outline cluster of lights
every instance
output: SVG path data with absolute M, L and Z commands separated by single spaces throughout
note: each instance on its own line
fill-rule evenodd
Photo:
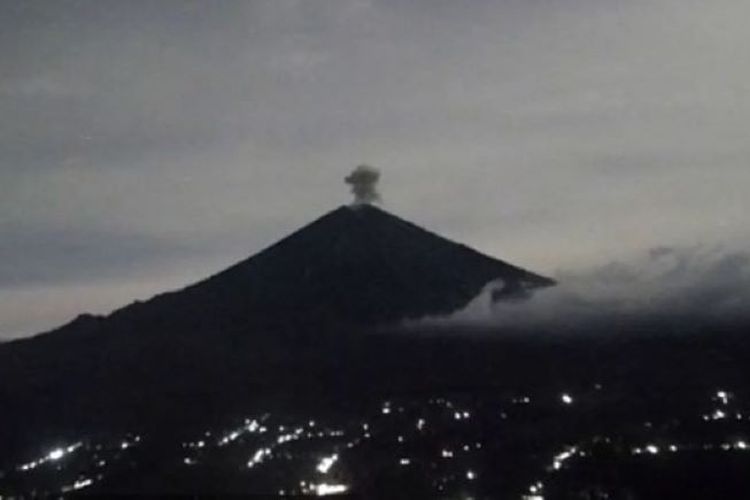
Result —
M 272 442 L 256 450 L 245 466 L 249 469 L 252 469 L 273 457 L 277 448 L 290 442 L 305 438 L 307 439 L 322 438 L 345 437 L 345 432 L 341 430 L 316 429 L 317 425 L 316 420 L 309 420 L 306 425 L 297 427 L 292 430 L 283 425 L 278 426 L 278 434 Z M 246 419 L 243 427 L 233 430 L 221 438 L 216 445 L 220 447 L 225 446 L 238 440 L 244 434 L 265 434 L 269 429 L 256 419 Z M 338 454 L 333 454 L 322 459 L 317 465 L 316 469 L 322 474 L 326 474 L 338 459 Z M 307 493 L 319 494 L 320 491 L 331 495 L 327 486 L 338 486 L 323 484 L 321 485 L 311 485 L 306 489 Z M 188 443 L 183 443 L 183 447 L 194 447 L 201 448 L 207 444 L 201 441 Z M 197 463 L 193 458 L 187 457 L 182 461 L 187 465 L 193 465 Z M 349 448 L 358 444 L 359 440 L 349 443 Z M 370 427 L 365 422 L 362 429 L 366 430 Z M 266 414 L 263 419 L 270 415 Z M 210 435 L 207 431 L 206 436 Z
M 636 455 L 646 454 L 647 453 L 653 455 L 657 455 L 660 451 L 659 447 L 653 444 L 649 444 L 644 447 L 635 447 L 631 449 L 631 454 Z
M 369 433 L 370 428 L 369 424 L 366 422 L 362 424 L 363 436 L 364 439 L 368 439 L 371 437 L 370 432 Z
M 247 464 L 247 468 L 253 468 L 257 465 L 263 462 L 264 459 L 271 456 L 272 452 L 271 448 L 261 448 L 256 451 L 253 456 Z
M 88 487 L 92 485 L 94 481 L 90 478 L 78 479 L 74 484 L 68 486 L 64 486 L 61 490 L 62 493 L 67 493 L 71 491 L 80 490 Z
M 62 448 L 57 448 L 52 450 L 45 456 L 39 459 L 22 465 L 18 467 L 18 470 L 23 471 L 27 471 L 32 470 L 48 462 L 55 462 L 74 452 L 79 448 L 83 446 L 83 442 L 76 442 L 78 443 Z
M 223 446 L 228 444 L 236 440 L 241 435 L 240 431 L 232 431 L 231 433 L 225 436 L 220 440 L 218 444 L 219 446 Z
M 390 404 L 390 402 L 386 401 L 382 407 L 381 409 L 381 413 L 385 415 L 391 414 L 392 412 L 392 408 Z M 402 407 L 398 407 L 398 411 L 399 413 L 403 413 L 404 412 L 404 408 Z
M 335 495 L 344 493 L 348 490 L 348 486 L 343 484 L 334 484 L 320 483 L 322 484 L 312 485 L 318 496 Z
M 717 445 L 709 444 L 697 445 L 683 445 L 671 444 L 666 447 L 666 449 L 673 453 L 689 450 L 700 449 L 707 451 L 718 449 L 725 451 L 735 450 L 742 451 L 750 449 L 747 442 L 743 440 L 738 440 L 731 443 L 727 442 Z M 655 444 L 649 444 L 643 447 L 635 447 L 631 449 L 631 454 L 636 455 L 646 454 L 655 455 L 659 454 L 662 450 Z
M 315 484 L 311 483 L 309 484 L 304 481 L 300 482 L 302 494 L 308 495 L 313 494 L 318 496 L 337 495 L 345 493 L 349 490 L 349 486 L 342 484 L 337 484 L 323 483 Z
M 712 400 L 718 403 L 725 408 L 715 408 L 712 413 L 702 415 L 702 420 L 707 421 L 723 420 L 730 417 L 728 408 L 730 401 L 734 396 L 731 392 L 719 389 L 715 393 Z M 736 420 L 742 420 L 743 416 L 740 412 L 736 412 L 735 415 Z
M 133 440 L 132 441 L 124 440 L 120 443 L 120 449 L 125 450 L 131 447 L 135 446 L 140 443 L 141 439 L 141 437 L 137 435 L 133 438 Z
M 537 481 L 528 488 L 529 493 L 534 494 L 532 495 L 537 495 L 541 493 L 544 487 L 542 482 L 541 481 Z
M 718 390 L 716 393 L 716 399 L 718 399 L 724 406 L 728 405 L 729 401 L 729 400 L 732 396 L 729 392 L 722 390 Z
M 454 414 L 454 420 L 458 420 L 469 419 L 471 415 L 469 411 L 455 411 Z
M 342 430 L 330 430 L 312 420 L 302 422 L 299 427 L 269 424 L 271 434 L 262 447 L 258 449 L 247 463 L 247 468 L 253 468 L 273 457 L 284 457 L 276 451 L 278 447 L 297 440 L 330 437 L 343 437 L 347 434 Z M 658 455 L 668 452 L 675 453 L 691 449 L 748 451 L 748 442 L 741 440 L 716 444 L 695 445 L 685 444 L 666 444 L 657 438 L 658 445 L 650 443 L 629 449 L 632 455 Z M 213 446 L 224 446 L 241 439 L 244 434 L 262 434 L 270 430 L 262 424 L 263 420 L 246 419 L 243 426 L 230 431 L 218 440 L 208 439 L 211 433 L 206 431 L 205 438 L 187 443 L 183 443 L 183 447 L 200 449 Z M 709 415 L 703 415 L 704 420 L 719 420 L 733 417 L 734 412 L 730 402 L 734 396 L 726 391 L 717 389 L 712 398 L 715 407 Z M 280 494 L 295 491 L 319 496 L 346 493 L 351 487 L 347 485 L 324 482 L 317 484 L 303 482 L 303 489 L 279 490 Z M 31 470 L 47 462 L 57 461 L 84 445 L 80 442 L 67 447 L 54 449 L 40 459 L 20 466 L 21 471 Z M 464 405 L 441 398 L 432 401 L 451 411 L 441 412 L 444 419 L 460 421 L 472 418 L 471 411 L 460 409 Z M 567 461 L 577 456 L 586 456 L 579 446 L 568 446 L 555 456 L 546 471 L 557 471 L 563 468 Z M 452 459 L 461 449 L 468 454 L 472 449 L 473 444 L 445 442 L 443 443 L 454 448 L 439 448 L 442 459 Z M 327 476 L 339 459 L 339 453 L 334 453 L 321 458 L 315 466 L 316 472 Z M 359 438 L 355 428 L 353 439 L 341 441 L 349 448 L 359 445 L 363 439 L 369 438 L 372 431 L 367 422 L 361 424 L 362 432 Z M 530 485 L 522 498 L 529 500 L 543 500 L 543 483 L 538 481 Z M 480 476 L 473 470 L 463 468 L 442 481 L 468 480 L 473 482 Z M 63 487 L 63 493 L 88 487 L 98 480 L 80 476 L 74 483 Z M 386 401 L 379 407 L 375 406 L 374 411 L 381 414 L 404 413 L 403 408 Z M 420 433 L 426 428 L 427 421 L 424 417 L 408 421 L 404 424 Z M 405 467 L 421 461 L 419 457 L 402 456 L 390 463 Z M 141 437 L 130 437 L 115 442 L 116 447 L 124 450 L 138 443 Z M 564 392 L 557 395 L 562 405 L 573 405 L 576 399 L 569 393 Z M 512 398 L 513 404 L 530 404 L 531 398 L 527 396 Z M 405 443 L 409 436 L 394 433 L 398 443 Z M 193 458 L 187 457 L 183 459 L 186 466 L 199 463 Z M 98 460 L 100 468 L 107 464 L 105 460 Z M 645 423 L 646 428 L 653 428 L 653 424 Z M 482 444 L 478 442 L 474 445 L 479 449 Z
M 720 420 L 724 419 L 728 416 L 727 415 L 723 410 L 717 409 L 707 418 L 704 417 L 705 420 Z
M 338 454 L 334 453 L 333 455 L 323 458 L 318 464 L 316 468 L 319 473 L 323 474 L 327 474 L 339 458 Z
M 243 433 L 256 434 L 264 434 L 269 430 L 256 419 L 245 419 L 244 426 L 231 431 L 222 437 L 218 442 L 218 446 L 225 446 L 240 438 Z M 210 436 L 210 432 L 206 432 L 206 437 Z M 268 416 L 267 414 L 264 418 Z
M 567 448 L 563 451 L 553 457 L 552 470 L 560 470 L 566 461 L 573 457 L 578 451 L 578 447 L 572 446 Z
M 291 441 L 299 439 L 302 435 L 304 433 L 304 429 L 300 427 L 296 429 L 293 433 L 284 434 L 277 436 L 277 445 L 281 445 Z
M 17 466 L 16 470 L 20 472 L 28 472 L 36 469 L 46 464 L 58 463 L 64 460 L 68 456 L 76 452 L 80 449 L 84 447 L 92 452 L 93 466 L 101 469 L 107 466 L 108 461 L 98 456 L 105 449 L 118 450 L 115 454 L 115 459 L 120 456 L 119 450 L 126 450 L 138 445 L 141 441 L 141 436 L 137 435 L 126 435 L 125 439 L 117 439 L 113 446 L 105 446 L 101 443 L 91 444 L 86 444 L 82 441 L 66 446 L 52 449 L 45 455 L 39 459 Z M 103 479 L 104 475 L 100 473 L 92 477 L 88 477 L 81 475 L 72 483 L 64 484 L 59 487 L 58 493 L 64 494 L 84 489 Z M 58 470 L 62 470 L 62 466 L 58 466 Z M 51 494 L 48 490 L 44 495 Z

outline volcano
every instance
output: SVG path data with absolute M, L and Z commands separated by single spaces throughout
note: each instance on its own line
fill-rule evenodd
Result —
M 106 427 L 116 421 L 128 425 L 189 412 L 197 405 L 219 413 L 237 402 L 237 393 L 247 394 L 245 402 L 309 391 L 310 374 L 326 372 L 333 378 L 340 377 L 348 356 L 364 330 L 406 319 L 447 314 L 463 307 L 493 283 L 495 298 L 516 297 L 536 288 L 555 284 L 550 279 L 490 257 L 439 236 L 367 203 L 337 208 L 261 252 L 213 276 L 188 287 L 124 307 L 105 317 L 85 315 L 51 332 L 0 346 L 0 406 L 7 408 L 5 429 L 15 436 L 35 428 L 50 429 Z
M 252 331 L 304 325 L 349 325 L 372 326 L 431 315 L 448 314 L 464 306 L 490 283 L 497 284 L 492 296 L 497 299 L 522 295 L 535 288 L 554 285 L 552 280 L 482 254 L 463 245 L 450 241 L 369 204 L 341 206 L 259 253 L 207 279 L 181 290 L 160 295 L 144 303 L 138 302 L 117 311 L 107 318 L 84 316 L 53 333 L 59 335 L 69 330 L 128 330 L 130 335 L 138 335 L 155 329 L 174 331 L 178 336 L 201 330 L 221 331 L 226 329 Z
M 499 282 L 495 296 L 500 297 L 554 284 L 552 280 L 481 254 L 465 246 L 452 242 L 369 204 L 339 207 L 254 256 L 206 280 L 179 292 L 160 297 L 138 310 L 140 314 L 166 321 L 185 321 L 189 318 L 197 325 L 218 319 L 249 327 L 261 325 L 326 323 L 372 325 L 387 323 L 405 319 L 453 312 L 478 295 L 489 282 Z

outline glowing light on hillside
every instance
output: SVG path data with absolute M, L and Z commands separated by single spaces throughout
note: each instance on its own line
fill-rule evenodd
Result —
M 50 451 L 48 454 L 41 458 L 22 465 L 18 467 L 18 470 L 23 471 L 27 471 L 32 470 L 50 461 L 57 461 L 74 452 L 84 445 L 81 441 L 72 445 L 66 447 L 56 448 Z
M 732 395 L 728 392 L 723 390 L 718 390 L 716 393 L 716 398 L 720 400 L 722 404 L 727 405 L 731 396 Z
M 316 468 L 319 472 L 326 475 L 338 459 L 338 454 L 334 454 L 328 457 L 324 457 L 319 463 Z
M 349 490 L 349 486 L 342 484 L 332 484 L 322 483 L 315 485 L 311 485 L 311 487 L 315 492 L 317 496 L 321 496 L 342 494 Z
M 265 458 L 271 455 L 271 448 L 262 448 L 257 450 L 253 456 L 247 464 L 247 468 L 252 468 L 261 463 L 262 463 Z

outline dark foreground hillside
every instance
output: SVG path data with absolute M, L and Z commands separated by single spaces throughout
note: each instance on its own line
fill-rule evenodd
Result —
M 20 380 L 11 396 L 20 404 L 4 415 L 4 448 L 0 493 L 27 492 L 43 486 L 54 492 L 85 483 L 85 492 L 259 493 L 317 493 L 319 488 L 346 487 L 348 493 L 409 498 L 471 493 L 480 497 L 580 498 L 581 492 L 599 490 L 613 498 L 704 498 L 718 495 L 740 497 L 748 492 L 746 446 L 750 438 L 750 344 L 742 328 L 694 326 L 678 332 L 665 325 L 640 326 L 641 332 L 580 332 L 579 336 L 525 335 L 488 336 L 491 332 L 464 332 L 367 334 L 363 331 L 314 331 L 305 345 L 291 332 L 260 354 L 240 338 L 233 344 L 235 356 L 216 348 L 167 356 L 168 346 L 155 346 L 147 361 L 121 361 L 116 370 L 101 368 L 102 377 L 70 369 L 46 379 Z M 19 469 L 66 447 L 77 446 L 68 456 L 23 471 Z M 330 473 L 319 472 L 322 459 L 337 456 Z M 545 490 L 544 496 L 533 496 L 538 481 Z M 121 391 L 102 391 L 101 387 L 121 387 Z M 41 387 L 60 388 L 41 394 Z

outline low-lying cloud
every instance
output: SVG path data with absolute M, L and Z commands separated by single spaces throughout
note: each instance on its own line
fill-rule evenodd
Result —
M 491 292 L 496 285 L 488 285 L 482 293 L 462 310 L 447 317 L 425 319 L 420 324 L 444 326 L 458 324 L 497 327 L 553 327 L 557 329 L 573 329 L 604 321 L 623 323 L 642 320 L 695 321 L 740 321 L 750 318 L 750 252 L 739 250 L 733 251 L 715 247 L 695 246 L 682 248 L 663 247 L 654 248 L 628 261 L 615 261 L 592 270 L 559 272 L 555 277 L 559 282 L 557 286 L 535 292 L 532 297 L 524 301 L 504 301 L 492 303 Z

